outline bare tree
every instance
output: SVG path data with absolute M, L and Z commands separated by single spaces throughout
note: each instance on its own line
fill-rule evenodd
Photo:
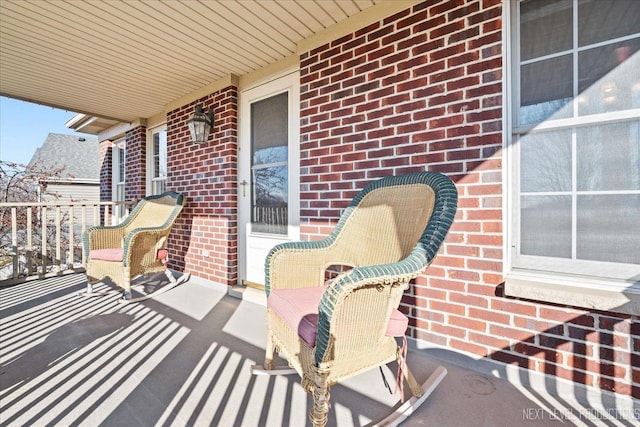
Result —
M 48 231 L 56 228 L 55 220 L 48 218 L 42 218 L 39 212 L 29 216 L 26 208 L 20 207 L 15 209 L 15 224 L 18 231 L 16 236 L 17 246 L 13 241 L 13 222 L 12 207 L 19 203 L 35 203 L 41 201 L 43 196 L 47 195 L 49 199 L 57 198 L 57 194 L 47 191 L 46 183 L 59 178 L 64 168 L 52 168 L 40 163 L 35 163 L 28 166 L 12 162 L 0 161 L 0 203 L 4 204 L 0 206 L 0 279 L 13 273 L 12 265 L 15 258 L 17 258 L 18 276 L 26 275 L 28 263 L 35 262 L 37 266 L 42 263 L 38 259 L 43 244 L 47 245 L 47 253 L 52 253 L 49 249 L 53 247 L 52 234 Z M 33 249 L 29 252 L 25 251 L 27 235 L 26 229 L 32 230 Z M 47 231 L 45 236 L 42 236 L 42 221 L 45 221 Z

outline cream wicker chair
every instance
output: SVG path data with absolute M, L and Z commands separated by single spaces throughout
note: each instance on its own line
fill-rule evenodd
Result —
M 84 249 L 87 256 L 86 270 L 88 282 L 87 292 L 80 293 L 85 296 L 101 295 L 106 292 L 93 292 L 93 285 L 107 279 L 123 289 L 122 302 L 137 302 L 157 295 L 187 281 L 189 277 L 188 273 L 177 280 L 167 268 L 167 258 L 166 243 L 172 226 L 183 206 L 184 200 L 183 195 L 173 192 L 167 192 L 160 195 L 147 197 L 141 200 L 126 219 L 118 226 L 99 226 L 88 229 L 83 236 Z M 137 298 L 132 298 L 131 289 L 131 280 L 140 275 L 165 272 L 170 283 L 154 292 Z
M 404 336 L 408 320 L 398 309 L 403 294 L 410 282 L 432 262 L 453 221 L 457 206 L 457 190 L 450 179 L 439 173 L 424 172 L 408 175 L 387 177 L 372 183 L 359 193 L 346 209 L 332 233 L 324 241 L 292 242 L 276 245 L 266 258 L 266 278 L 268 335 L 264 367 L 254 366 L 253 372 L 257 374 L 273 374 L 290 373 L 291 369 L 274 367 L 274 352 L 278 351 L 301 377 L 303 387 L 314 396 L 310 416 L 314 426 L 326 425 L 329 406 L 329 387 L 345 379 L 395 360 L 399 365 L 414 397 L 399 407 L 383 424 L 400 422 L 419 405 L 447 374 L 445 368 L 439 367 L 421 387 L 403 361 L 401 349 L 394 336 Z M 325 283 L 325 269 L 336 265 L 347 266 L 350 270 Z

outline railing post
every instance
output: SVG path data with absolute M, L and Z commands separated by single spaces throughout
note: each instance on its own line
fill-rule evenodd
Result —
M 56 244 L 56 257 L 54 261 L 55 266 L 58 273 L 62 272 L 61 271 L 61 213 L 61 208 L 60 205 L 56 206 L 55 218 L 56 224 L 56 234 L 55 238 Z
M 101 225 L 99 211 L 99 204 L 94 204 L 93 207 L 93 221 L 92 226 Z
M 82 248 L 82 265 L 87 265 L 87 255 L 84 251 L 84 244 L 82 244 L 82 240 L 84 235 L 84 232 L 87 231 L 87 221 L 86 206 L 82 204 L 81 209 L 82 207 L 82 212 L 81 219 L 82 223 L 80 226 L 80 245 Z
M 27 275 L 30 276 L 33 274 L 33 241 L 32 218 L 32 206 L 28 206 L 26 214 L 27 216 L 27 228 L 26 233 L 27 231 L 26 259 Z
M 13 274 L 13 278 L 17 278 L 18 276 L 19 258 L 17 240 L 17 208 L 13 207 L 11 208 L 12 228 L 12 252 Z
M 73 268 L 74 264 L 75 235 L 74 234 L 74 206 L 70 205 L 68 209 L 69 223 L 69 237 L 68 248 L 67 265 L 67 269 Z
M 41 216 L 41 245 L 42 267 L 42 275 L 46 274 L 47 260 L 47 207 L 42 205 Z

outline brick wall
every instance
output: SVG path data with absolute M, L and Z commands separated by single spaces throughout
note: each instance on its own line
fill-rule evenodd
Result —
M 100 171 L 100 201 L 111 201 L 112 199 L 112 141 L 106 140 L 99 143 Z
M 170 263 L 171 267 L 190 272 L 202 278 L 226 285 L 235 285 L 238 279 L 237 262 L 238 234 L 237 211 L 238 98 L 236 87 L 228 87 L 190 104 L 169 112 L 167 117 L 168 189 L 182 193 L 186 196 L 186 205 L 172 230 L 169 241 L 169 246 L 172 252 Z M 187 122 L 198 103 L 206 109 L 214 108 L 214 125 L 207 143 L 199 145 L 191 142 Z
M 418 278 L 403 301 L 402 309 L 411 317 L 410 334 L 414 338 L 465 352 L 640 398 L 640 328 L 637 318 L 507 298 L 501 294 L 503 246 L 502 186 L 502 7 L 499 0 L 422 2 L 421 4 L 301 55 L 301 232 L 304 239 L 319 239 L 328 233 L 351 198 L 370 180 L 386 175 L 428 170 L 444 172 L 456 182 L 459 192 L 459 212 L 443 249 L 426 274 Z
M 126 132 L 125 140 L 126 159 L 125 188 L 125 200 L 143 199 L 146 195 L 146 127 L 140 126 Z

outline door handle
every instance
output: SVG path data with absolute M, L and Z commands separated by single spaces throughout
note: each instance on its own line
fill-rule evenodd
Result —
M 246 187 L 248 183 L 246 180 L 243 180 L 240 184 L 242 187 L 242 197 L 246 197 Z

